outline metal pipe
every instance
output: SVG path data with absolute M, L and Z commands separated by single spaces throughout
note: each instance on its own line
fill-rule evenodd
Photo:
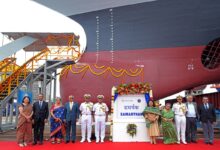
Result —
M 5 124 L 8 123 L 8 103 L 6 103 L 6 113 Z
M 57 84 L 56 83 L 57 79 L 56 81 L 57 75 L 56 76 L 57 72 L 56 70 L 54 73 L 54 83 L 53 96 L 54 100 L 56 97 L 56 88 Z
M 3 114 L 2 103 L 0 101 L 0 132 L 2 132 L 2 120 Z
M 51 101 L 52 95 L 51 97 L 52 85 L 52 81 L 53 77 L 51 75 L 50 82 L 50 87 L 49 92 L 50 90 L 49 95 L 49 106 L 51 106 L 51 102 L 53 101 Z
M 18 107 L 18 101 L 16 104 L 16 108 L 15 112 L 16 112 L 15 125 L 15 129 L 18 122 L 18 114 L 19 116 Z
M 46 60 L 44 67 L 44 74 L 43 87 L 43 91 L 42 92 L 45 98 L 46 98 L 46 89 L 47 75 L 47 62 Z
M 9 122 L 10 123 L 12 124 L 13 122 L 13 105 L 14 103 L 12 98 L 12 103 L 8 105 L 10 105 L 10 109 Z

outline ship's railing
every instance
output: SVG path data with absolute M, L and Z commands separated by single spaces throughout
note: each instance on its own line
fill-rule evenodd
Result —
M 19 67 L 16 63 L 16 58 L 12 57 L 11 58 L 7 58 L 1 61 L 0 62 L 0 83 L 6 79 L 10 74 L 20 67 L 20 65 Z

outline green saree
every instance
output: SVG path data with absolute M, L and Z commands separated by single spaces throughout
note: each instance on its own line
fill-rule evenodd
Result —
M 174 114 L 172 110 L 167 111 L 167 110 L 164 109 L 164 111 L 163 109 L 161 113 L 162 117 L 162 124 L 163 134 L 164 144 L 172 144 L 177 142 L 177 136 L 176 131 L 175 129 L 172 121 L 174 117 Z

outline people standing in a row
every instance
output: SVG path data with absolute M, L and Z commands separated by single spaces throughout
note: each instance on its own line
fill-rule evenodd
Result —
M 216 118 L 215 109 L 213 105 L 214 104 L 209 103 L 209 101 L 208 97 L 203 97 L 202 101 L 203 103 L 203 104 L 199 106 L 198 113 L 199 111 L 200 121 L 202 122 L 202 126 L 205 139 L 204 140 L 206 144 L 214 145 L 213 144 L 214 134 L 213 125 L 216 121 Z
M 188 143 L 192 142 L 193 143 L 197 143 L 196 139 L 197 125 L 197 120 L 199 120 L 202 124 L 203 131 L 205 139 L 205 143 L 208 144 L 213 145 L 214 134 L 213 127 L 213 126 L 216 121 L 216 117 L 214 105 L 208 102 L 208 97 L 203 97 L 202 101 L 203 103 L 197 107 L 197 103 L 193 102 L 193 97 L 194 96 L 191 95 L 187 96 L 187 100 L 186 104 L 182 103 L 182 97 L 180 96 L 176 97 L 178 102 L 173 105 L 173 110 L 175 114 L 175 120 L 177 132 L 178 140 L 177 144 L 178 143 L 180 143 L 180 132 L 181 132 L 182 143 L 186 144 L 185 139 L 185 129 L 186 131 L 186 138 Z M 185 113 L 186 115 L 186 124 L 185 121 Z
M 181 96 L 177 96 L 177 103 L 174 104 L 172 110 L 170 108 L 170 104 L 166 104 L 165 108 L 160 112 L 158 108 L 153 106 L 153 101 L 149 101 L 149 106 L 145 108 L 144 113 L 145 117 L 148 121 L 147 125 L 149 129 L 149 134 L 151 138 L 151 143 L 156 144 L 156 137 L 160 135 L 158 124 L 158 119 L 161 114 L 164 139 L 164 144 L 180 143 L 180 138 L 184 144 L 186 144 L 185 137 L 185 130 L 186 132 L 187 142 L 196 143 L 196 129 L 197 131 L 196 123 L 197 117 L 202 123 L 202 125 L 206 144 L 213 145 L 214 132 L 213 131 L 213 125 L 216 121 L 216 116 L 214 106 L 208 102 L 208 97 L 203 97 L 203 104 L 199 106 L 197 111 L 197 104 L 193 100 L 193 96 L 189 95 L 185 104 L 181 101 L 183 100 Z M 82 137 L 81 143 L 86 140 L 86 128 L 87 130 L 87 141 L 91 143 L 92 119 L 92 115 L 94 115 L 95 121 L 95 128 L 96 142 L 104 142 L 105 134 L 105 125 L 107 118 L 107 114 L 109 110 L 106 104 L 103 102 L 104 96 L 100 95 L 97 96 L 98 102 L 94 105 L 90 102 L 91 94 L 84 94 L 85 102 L 80 105 L 78 109 L 78 103 L 74 101 L 74 97 L 70 94 L 69 99 L 64 108 L 60 98 L 56 98 L 56 103 L 52 106 L 50 111 L 51 115 L 51 143 L 60 143 L 63 136 L 62 130 L 64 122 L 67 124 L 66 143 L 70 143 L 70 139 L 74 143 L 76 139 L 76 123 L 79 117 L 79 108 L 82 115 L 81 123 Z M 33 145 L 36 145 L 39 140 L 39 144 L 43 144 L 43 137 L 44 125 L 48 117 L 48 103 L 43 100 L 43 95 L 39 93 L 38 101 L 33 104 L 33 108 L 30 102 L 30 98 L 26 96 L 23 98 L 22 103 L 19 107 L 19 115 L 17 129 L 17 139 L 19 146 L 23 147 L 32 141 L 32 126 L 31 119 L 33 119 L 34 127 L 34 140 Z M 176 131 L 178 132 L 175 132 L 172 121 L 175 117 Z M 72 128 L 72 134 L 70 133 Z
M 51 131 L 50 135 L 51 139 L 51 143 L 61 143 L 64 135 L 62 131 L 65 123 L 66 125 L 66 139 L 65 144 L 70 142 L 75 143 L 76 139 L 76 124 L 79 118 L 79 110 L 78 103 L 74 101 L 74 98 L 71 94 L 69 97 L 69 102 L 67 102 L 63 108 L 61 98 L 56 98 L 55 104 L 50 108 L 51 117 L 50 121 L 51 125 Z M 109 110 L 106 104 L 102 102 L 104 95 L 97 95 L 98 103 L 94 104 L 89 101 L 91 96 L 90 94 L 85 94 L 84 99 L 85 97 L 85 102 L 80 105 L 80 109 L 82 116 L 81 122 L 82 126 L 82 138 L 81 142 L 85 142 L 86 127 L 87 129 L 87 141 L 91 143 L 92 120 L 92 112 L 94 112 L 95 122 L 95 128 L 96 142 L 104 142 L 105 134 L 105 123 L 107 119 L 107 113 Z M 39 140 L 39 144 L 43 144 L 43 135 L 44 123 L 47 122 L 48 114 L 48 104 L 43 101 L 43 95 L 39 93 L 38 101 L 33 104 L 34 108 L 34 112 L 33 116 L 34 120 L 34 140 L 33 145 L 36 145 Z
M 34 140 L 33 145 L 36 145 L 39 140 L 39 144 L 42 145 L 43 143 L 43 136 L 45 123 L 49 122 L 48 121 L 49 111 L 48 107 L 48 103 L 43 100 L 43 94 L 39 94 L 38 97 L 38 101 L 33 104 L 33 114 L 34 130 Z
M 175 117 L 175 122 L 177 133 L 177 139 L 178 139 L 177 143 L 180 144 L 180 140 L 181 140 L 183 144 L 187 144 L 185 139 L 186 137 L 185 138 L 186 126 L 186 115 L 185 117 L 187 110 L 187 109 L 186 105 L 182 102 L 183 100 L 184 99 L 180 96 L 178 96 L 177 99 L 177 103 L 173 104 L 172 110 L 174 111 Z

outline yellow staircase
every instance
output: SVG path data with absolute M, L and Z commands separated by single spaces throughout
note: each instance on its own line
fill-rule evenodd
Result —
M 41 57 L 46 54 L 49 50 L 47 49 L 45 49 L 35 56 L 30 59 L 25 63 L 22 66 L 18 67 L 13 67 L 16 68 L 10 71 L 14 71 L 4 79 L 0 84 L 0 100 L 4 100 L 8 95 L 10 95 L 13 90 L 28 76 L 31 72 L 35 71 L 36 67 L 34 64 L 37 58 Z M 1 69 L 6 69 L 7 66 L 8 68 L 8 65 L 7 65 Z M 6 76 L 5 74 L 4 76 Z
M 1 82 L 1 81 L 5 80 L 9 75 L 20 67 L 20 65 L 19 67 L 16 63 L 16 58 L 12 58 L 14 57 L 10 58 L 7 58 L 1 61 L 0 62 L 0 74 L 1 72 L 0 77 L 0 84 Z
M 8 97 L 8 96 L 13 93 L 11 92 L 16 90 L 16 88 L 34 72 L 43 65 L 42 60 L 45 64 L 45 61 L 50 60 L 54 60 L 54 62 L 62 61 L 59 66 L 60 67 L 70 64 L 70 62 L 65 62 L 65 60 L 71 60 L 71 63 L 79 59 L 80 58 L 82 54 L 80 52 L 80 47 L 79 43 L 74 36 L 71 36 L 67 37 L 61 37 L 63 38 L 67 38 L 67 46 L 54 46 L 50 48 L 46 48 L 41 51 L 36 55 L 31 58 L 21 66 L 20 67 L 15 64 L 15 57 L 14 59 L 10 59 L 8 58 L 1 62 L 0 63 L 0 71 L 4 71 L 5 72 L 9 70 L 12 72 L 9 74 L 6 73 L 1 75 L 0 86 L 0 101 L 1 101 Z M 59 38 L 60 37 L 52 36 L 48 36 L 48 40 L 53 41 Z

